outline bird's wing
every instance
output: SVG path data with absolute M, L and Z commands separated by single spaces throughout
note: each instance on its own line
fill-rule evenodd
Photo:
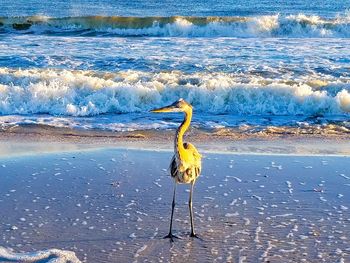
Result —
M 183 144 L 185 149 L 190 150 L 188 151 L 192 152 L 194 158 L 200 160 L 201 160 L 202 155 L 198 152 L 194 145 L 190 143 L 185 143 Z
M 197 150 L 193 144 L 189 143 L 184 143 L 184 148 L 190 152 L 191 152 L 193 160 L 193 165 L 194 165 L 196 170 L 197 176 L 200 174 L 201 170 L 201 160 L 202 156 Z

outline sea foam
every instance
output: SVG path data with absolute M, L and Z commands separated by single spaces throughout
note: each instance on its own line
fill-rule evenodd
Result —
M 214 114 L 249 115 L 300 115 L 309 116 L 332 115 L 348 115 L 350 111 L 350 96 L 349 85 L 342 83 L 331 83 L 321 89 L 312 87 L 305 83 L 287 84 L 277 81 L 266 84 L 254 81 L 243 83 L 236 79 L 234 75 L 223 73 L 203 73 L 185 74 L 177 71 L 173 72 L 149 73 L 138 71 L 130 71 L 104 75 L 105 74 L 87 71 L 49 70 L 34 69 L 30 70 L 14 70 L 0 67 L 0 114 L 4 115 L 21 114 L 45 114 L 67 116 L 94 116 L 107 113 L 122 113 L 145 112 L 153 108 L 171 103 L 181 97 L 189 101 L 194 107 L 196 111 Z
M 51 263 L 82 263 L 76 256 L 74 252 L 61 250 L 57 249 L 52 249 L 34 252 L 26 253 L 15 253 L 12 251 L 3 247 L 0 247 L 0 261 L 3 262 L 43 262 L 43 261 Z

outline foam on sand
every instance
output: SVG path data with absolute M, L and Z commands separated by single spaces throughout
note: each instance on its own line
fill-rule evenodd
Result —
M 44 262 L 53 263 L 82 263 L 76 256 L 74 252 L 70 251 L 63 250 L 57 249 L 52 249 L 46 250 L 27 253 L 16 253 L 10 250 L 0 246 L 0 261 L 3 262 L 24 262 L 22 263 L 29 262 L 41 262 L 44 260 L 48 260 Z

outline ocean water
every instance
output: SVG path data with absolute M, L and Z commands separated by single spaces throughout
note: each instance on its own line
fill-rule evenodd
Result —
M 323 129 L 324 135 L 336 133 L 350 134 L 350 1 L 249 1 L 135 1 L 131 3 L 107 0 L 99 1 L 52 1 L 44 4 L 38 0 L 22 1 L 2 0 L 0 4 L 0 129 L 6 129 L 19 125 L 36 124 L 79 129 L 122 131 L 175 128 L 181 119 L 179 115 L 157 115 L 148 113 L 150 109 L 166 105 L 182 97 L 191 103 L 195 109 L 194 126 L 200 129 L 224 129 L 250 126 L 259 131 L 268 127 L 275 127 L 284 129 L 312 127 L 314 131 Z

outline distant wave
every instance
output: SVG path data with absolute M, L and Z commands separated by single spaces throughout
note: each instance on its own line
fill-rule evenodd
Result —
M 222 73 L 204 73 L 186 74 L 179 72 L 148 73 L 139 71 L 131 71 L 116 73 L 103 73 L 87 71 L 47 70 L 13 70 L 5 68 L 0 68 L 0 114 L 45 114 L 65 116 L 93 116 L 108 113 L 121 113 L 144 112 L 156 107 L 170 103 L 182 97 L 193 104 L 197 112 L 205 112 L 215 114 L 254 115 L 300 115 L 309 116 L 332 115 L 348 115 L 350 111 L 350 82 L 338 83 L 324 83 L 320 86 L 303 83 L 288 84 L 278 81 L 264 83 L 253 79 L 246 83 L 239 82 L 233 75 Z
M 331 19 L 321 18 L 323 17 L 302 14 L 285 16 L 278 15 L 249 17 L 155 17 L 125 17 L 113 16 L 109 17 L 99 16 L 73 17 L 55 18 L 41 16 L 21 17 L 0 17 L 0 32 L 5 33 L 9 32 L 16 33 L 53 34 L 64 34 L 82 36 L 117 36 L 121 37 L 138 36 L 175 37 L 299 37 L 303 38 L 322 37 L 342 37 L 346 38 L 350 37 L 350 13 L 348 12 Z

